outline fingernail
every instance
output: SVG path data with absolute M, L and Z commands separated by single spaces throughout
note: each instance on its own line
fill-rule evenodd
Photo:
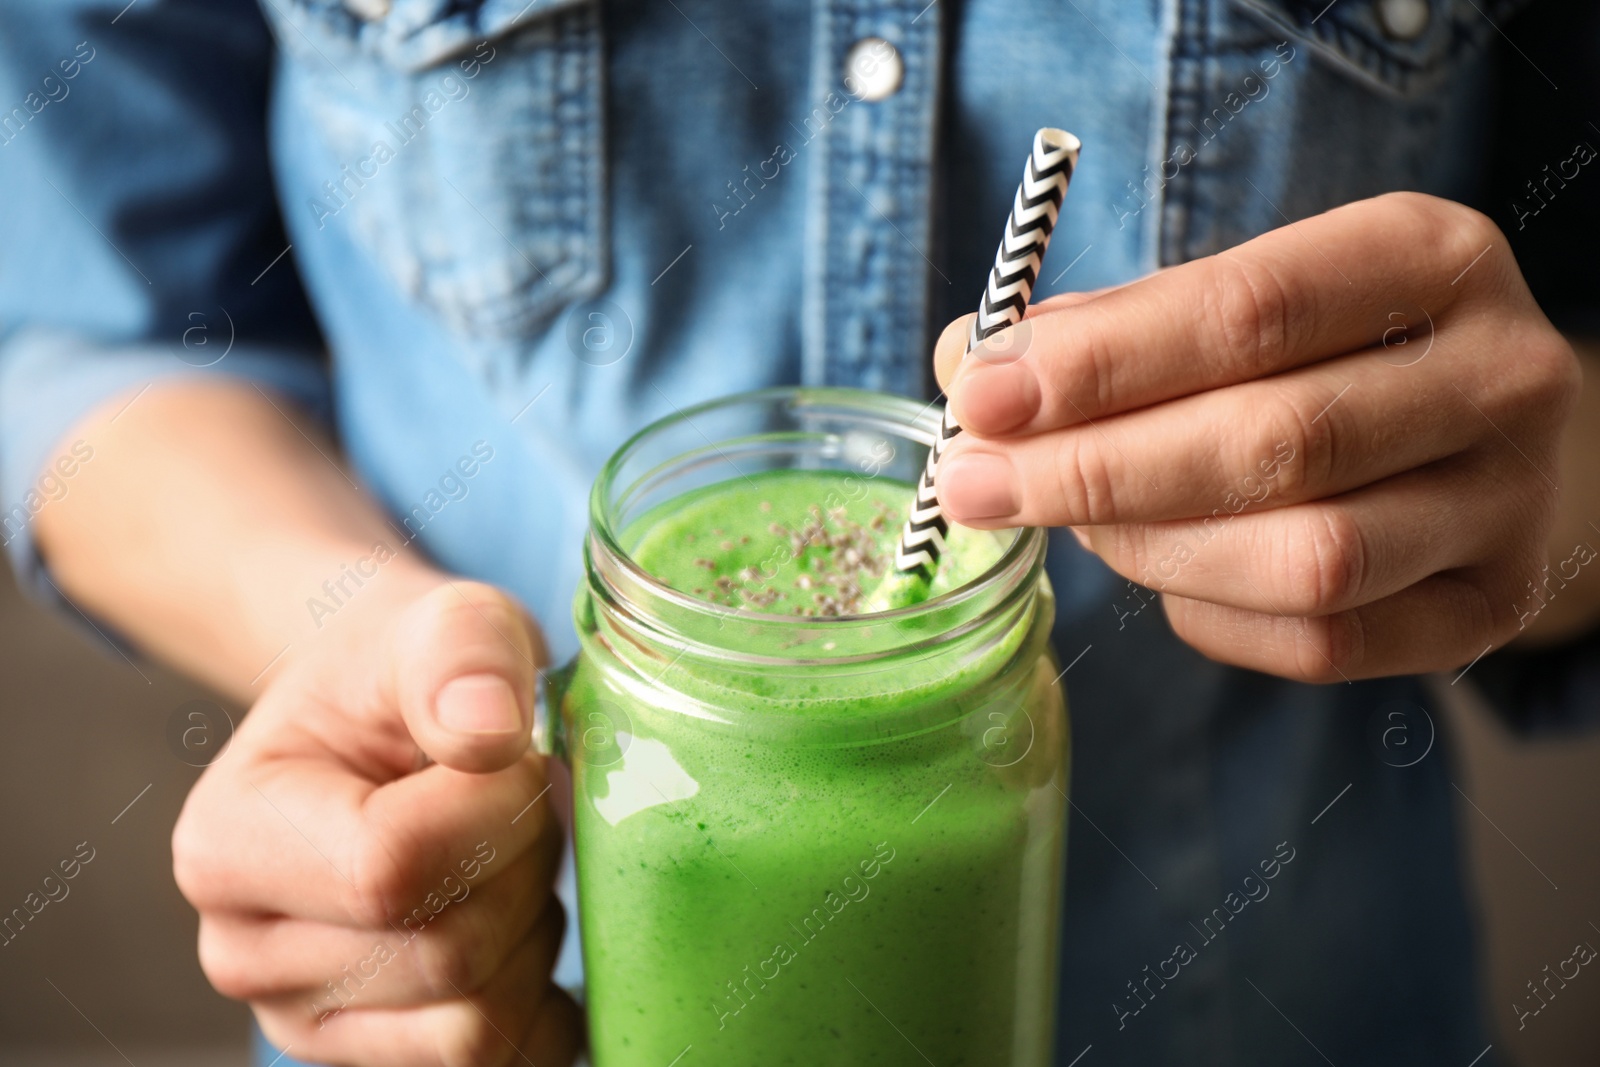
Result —
M 440 725 L 454 732 L 468 734 L 507 734 L 520 732 L 526 728 L 523 710 L 512 688 L 505 679 L 493 674 L 473 674 L 456 678 L 442 687 L 435 701 L 435 716 Z
M 1040 409 L 1041 395 L 1038 381 L 1031 368 L 1024 361 L 1003 364 L 977 363 L 956 382 L 954 403 L 960 424 L 979 433 L 1003 433 L 1020 427 L 1034 418 Z
M 1004 456 L 983 452 L 965 452 L 940 461 L 936 477 L 938 496 L 945 509 L 958 521 L 1002 518 L 1014 514 L 1020 506 L 1012 464 Z

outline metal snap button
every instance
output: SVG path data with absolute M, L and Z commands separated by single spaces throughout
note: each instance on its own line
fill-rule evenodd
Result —
M 1386 35 L 1395 41 L 1410 41 L 1419 38 L 1429 25 L 1431 14 L 1428 0 L 1377 0 L 1376 13 L 1381 27 Z
M 391 0 L 344 0 L 345 5 L 353 14 L 367 21 L 378 21 L 387 16 L 391 6 Z
M 884 100 L 895 93 L 902 83 L 904 75 L 904 63 L 899 53 L 891 43 L 881 37 L 865 37 L 852 44 L 845 58 L 844 69 L 844 84 L 850 94 L 860 100 L 871 102 Z

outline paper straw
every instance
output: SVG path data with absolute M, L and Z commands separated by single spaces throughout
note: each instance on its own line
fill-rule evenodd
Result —
M 963 358 L 988 337 L 1022 320 L 1082 146 L 1078 138 L 1062 129 L 1044 128 L 1037 132 L 977 314 L 972 323 Z M 948 441 L 962 430 L 946 405 L 939 434 L 932 445 L 897 549 L 895 573 L 884 580 L 869 602 L 868 610 L 879 611 L 924 600 L 943 552 L 949 526 L 935 492 L 937 465 Z

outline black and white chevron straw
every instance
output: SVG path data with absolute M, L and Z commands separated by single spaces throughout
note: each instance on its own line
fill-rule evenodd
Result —
M 1001 240 L 978 313 L 969 332 L 966 354 L 994 333 L 1022 321 L 1082 145 L 1075 135 L 1058 129 L 1045 128 L 1038 131 Z M 949 526 L 936 495 L 935 477 L 946 443 L 962 430 L 947 406 L 916 491 L 915 501 L 901 535 L 896 558 L 897 575 L 924 588 L 931 581 L 943 550 Z

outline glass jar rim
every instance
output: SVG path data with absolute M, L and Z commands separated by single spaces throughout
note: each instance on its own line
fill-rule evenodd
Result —
M 623 465 L 651 440 L 680 425 L 691 425 L 695 416 L 743 405 L 774 403 L 831 408 L 891 422 L 896 433 L 927 447 L 939 432 L 940 418 L 932 403 L 923 404 L 895 395 L 842 387 L 780 386 L 712 398 L 655 420 L 628 438 L 605 463 L 590 492 L 590 544 L 598 543 L 613 565 L 620 567 L 634 582 L 677 609 L 708 615 L 727 615 L 727 609 L 665 584 L 639 565 L 622 545 L 611 514 L 616 484 Z M 1041 567 L 1046 532 L 1039 527 L 1021 527 L 991 566 L 965 583 L 913 605 L 872 613 L 837 616 L 806 616 L 782 615 L 740 608 L 737 617 L 761 626 L 830 627 L 885 624 L 960 607 L 989 592 L 1006 574 L 1026 574 Z

